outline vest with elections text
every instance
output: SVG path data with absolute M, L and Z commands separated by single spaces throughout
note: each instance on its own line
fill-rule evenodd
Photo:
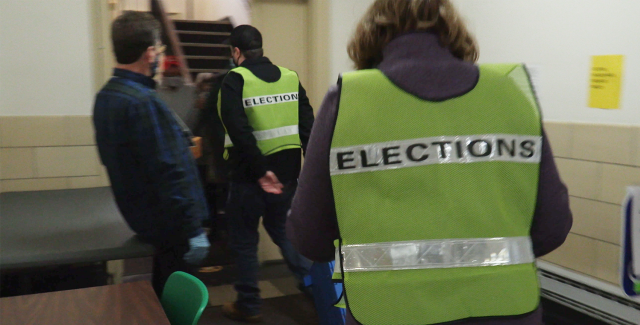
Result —
M 267 82 L 260 79 L 248 69 L 240 66 L 230 71 L 240 74 L 244 80 L 242 99 L 243 105 L 249 123 L 254 130 L 253 134 L 257 141 L 257 145 L 264 156 L 288 149 L 301 148 L 301 142 L 299 136 L 299 107 L 298 103 L 299 95 L 299 79 L 296 73 L 280 66 L 281 78 L 275 82 Z M 233 147 L 233 143 L 225 128 L 225 148 Z M 218 98 L 218 113 L 221 117 L 221 96 Z
M 524 66 L 515 64 L 481 65 L 479 80 L 475 88 L 465 95 L 439 102 L 423 100 L 400 89 L 378 70 L 363 70 L 343 75 L 338 115 L 331 146 L 330 169 L 341 240 L 338 244 L 336 274 L 343 280 L 346 305 L 361 324 L 410 325 L 436 324 L 470 318 L 523 315 L 536 310 L 539 304 L 539 288 L 530 237 L 530 230 L 536 205 L 542 141 L 538 106 Z

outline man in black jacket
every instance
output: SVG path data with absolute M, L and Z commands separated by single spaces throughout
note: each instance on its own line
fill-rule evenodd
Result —
M 225 130 L 228 135 L 226 143 L 230 173 L 230 192 L 226 209 L 230 235 L 230 245 L 237 255 L 239 278 L 235 287 L 238 294 L 237 302 L 224 305 L 223 312 L 229 318 L 246 321 L 259 321 L 261 304 L 257 282 L 258 262 L 257 253 L 259 220 L 262 215 L 265 227 L 275 244 L 279 246 L 288 265 L 303 287 L 303 279 L 308 273 L 311 263 L 295 251 L 286 237 L 284 227 L 287 213 L 294 195 L 301 166 L 302 150 L 306 149 L 314 119 L 313 110 L 296 74 L 290 70 L 276 66 L 267 58 L 263 56 L 262 37 L 259 31 L 252 26 L 244 25 L 234 29 L 228 42 L 231 47 L 234 63 L 240 67 L 231 71 L 223 82 L 220 94 L 219 113 L 224 129 L 220 129 L 219 136 L 224 137 Z M 295 125 L 282 121 L 296 121 Z M 253 105 L 248 101 L 255 98 Z

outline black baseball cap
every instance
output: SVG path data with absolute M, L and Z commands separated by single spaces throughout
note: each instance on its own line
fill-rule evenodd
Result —
M 240 25 L 233 29 L 231 33 L 230 38 L 223 43 L 238 48 L 242 51 L 246 51 L 260 49 L 262 48 L 262 36 L 258 29 L 252 26 L 248 25 Z

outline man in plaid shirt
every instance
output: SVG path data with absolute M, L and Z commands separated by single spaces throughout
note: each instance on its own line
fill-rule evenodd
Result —
M 189 149 L 190 142 L 173 113 L 157 96 L 153 76 L 157 67 L 160 44 L 160 24 L 147 13 L 127 12 L 115 20 L 112 26 L 112 37 L 114 52 L 118 63 L 111 79 L 96 96 L 93 119 L 100 157 L 108 172 L 116 202 L 127 223 L 140 237 L 154 245 L 157 251 L 154 260 L 153 283 L 156 293 L 160 295 L 168 277 L 175 271 L 189 271 L 207 256 L 210 244 L 201 226 L 202 220 L 208 217 L 208 210 L 194 159 Z

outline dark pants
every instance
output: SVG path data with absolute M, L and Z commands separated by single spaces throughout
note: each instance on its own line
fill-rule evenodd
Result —
M 242 312 L 251 315 L 259 314 L 261 302 L 257 279 L 259 267 L 257 252 L 259 239 L 258 231 L 260 218 L 263 217 L 263 225 L 273 241 L 279 248 L 288 266 L 301 284 L 309 271 L 311 262 L 297 253 L 287 238 L 285 232 L 285 224 L 288 211 L 297 186 L 295 182 L 286 184 L 282 194 L 278 195 L 268 194 L 257 184 L 233 182 L 230 186 L 226 214 L 228 218 L 230 241 L 230 246 L 236 255 L 236 261 L 238 269 L 238 280 L 235 286 L 238 296 L 236 303 L 237 308 Z
M 177 244 L 172 244 L 156 245 L 156 253 L 153 260 L 153 274 L 152 283 L 154 290 L 159 298 L 161 298 L 164 287 L 170 275 L 177 271 L 185 272 L 190 274 L 194 274 L 195 268 L 184 261 L 184 256 L 190 248 L 188 242 Z

